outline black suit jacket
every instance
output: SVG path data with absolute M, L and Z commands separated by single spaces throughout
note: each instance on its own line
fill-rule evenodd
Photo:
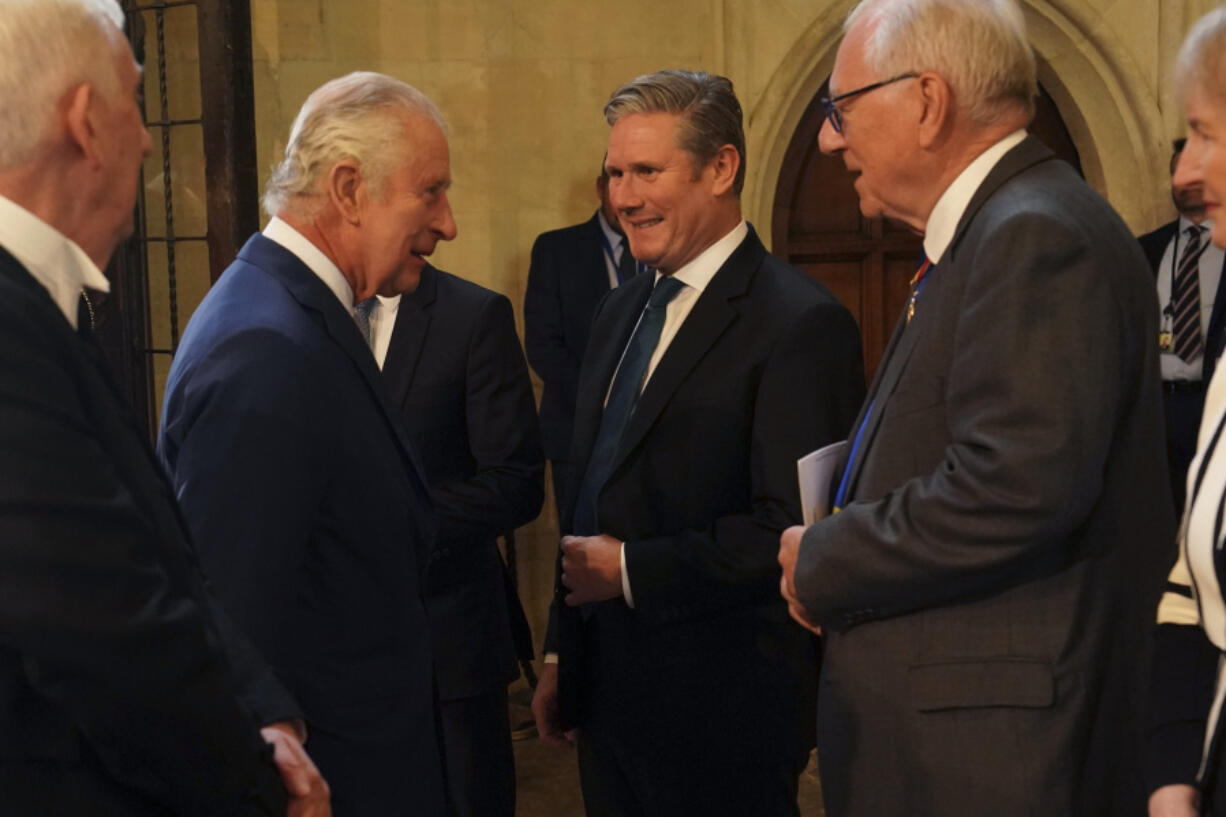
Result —
M 587 222 L 541 234 L 534 243 L 524 303 L 525 347 L 529 362 L 543 382 L 540 410 L 540 425 L 546 456 L 552 460 L 566 461 L 570 447 L 580 367 L 587 347 L 596 305 L 610 289 L 598 216 L 594 214 Z
M 657 751 L 703 744 L 720 764 L 790 762 L 811 747 L 816 658 L 810 635 L 790 621 L 779 593 L 778 542 L 782 529 L 801 520 L 796 459 L 845 435 L 864 390 L 859 338 L 852 316 L 818 283 L 769 255 L 752 230 L 704 290 L 648 381 L 620 442 L 611 476 L 598 497 L 600 530 L 623 540 L 634 609 L 620 599 L 591 607 L 586 619 L 563 603 L 565 588 L 557 582 L 548 648 L 559 651 L 560 694 L 564 720 Z M 581 377 L 572 461 L 582 475 L 597 435 L 608 385 L 652 288 L 654 276 L 643 275 L 614 290 L 599 307 Z M 562 530 L 568 533 L 576 499 L 572 490 Z
M 868 396 L 873 409 L 849 477 L 852 502 L 805 532 L 795 573 L 799 598 L 826 630 L 817 741 L 827 810 L 831 817 L 850 815 L 1127 815 L 1145 813 L 1139 773 L 1139 700 L 1158 591 L 1173 558 L 1173 524 L 1167 490 L 1158 371 L 1153 283 L 1137 245 L 1111 207 L 1040 143 L 1030 137 L 1001 159 L 972 198 L 945 255 L 930 273 L 910 325 L 901 319 Z
M 430 622 L 440 699 L 448 700 L 492 692 L 518 676 L 516 643 L 532 649 L 523 610 L 508 581 L 495 538 L 531 521 L 539 514 L 543 499 L 543 457 L 530 379 L 515 329 L 511 303 L 501 295 L 427 265 L 416 290 L 401 299 L 382 374 L 394 405 L 400 412 L 434 501 L 438 530 L 425 585 L 425 599 Z
M 168 378 L 159 449 L 172 474 L 205 569 L 224 604 L 303 705 L 310 734 L 309 749 L 331 787 L 336 814 L 401 814 L 407 801 L 421 814 L 445 813 L 437 736 L 428 620 L 421 596 L 421 579 L 433 537 L 429 499 L 398 420 L 388 404 L 378 367 L 354 320 L 324 283 L 289 251 L 257 233 L 197 308 L 184 334 Z
M 170 488 L 145 438 L 110 379 L 98 348 L 75 333 L 45 289 L 9 254 L 0 249 L 0 493 L 0 802 L 5 813 L 28 815 L 98 814 L 147 815 L 284 814 L 284 792 L 256 725 L 299 715 L 297 706 L 212 601 L 199 572 Z
M 1222 287 L 1226 279 L 1226 260 L 1223 264 L 1223 274 L 1219 281 L 1209 325 L 1205 337 L 1205 353 L 1203 357 L 1202 382 L 1208 384 L 1226 342 L 1226 290 Z M 1164 255 L 1168 246 L 1175 235 L 1179 221 L 1176 219 L 1151 232 L 1141 236 L 1138 240 L 1156 278 Z

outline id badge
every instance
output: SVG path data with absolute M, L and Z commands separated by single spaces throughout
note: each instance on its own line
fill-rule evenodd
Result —
M 1173 334 L 1169 331 L 1160 331 L 1158 337 L 1158 343 L 1159 351 L 1163 353 L 1171 352 L 1173 339 Z

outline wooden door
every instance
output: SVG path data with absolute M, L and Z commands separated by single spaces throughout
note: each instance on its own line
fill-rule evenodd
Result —
M 820 100 L 828 93 L 824 84 L 808 107 L 788 147 L 777 187 L 772 222 L 773 252 L 826 285 L 853 314 L 861 329 L 866 377 L 872 378 L 909 293 L 909 284 L 922 248 L 922 239 L 900 224 L 861 216 L 852 176 L 845 168 L 841 158 L 825 156 L 818 150 L 817 139 L 825 114 Z M 1041 87 L 1036 114 L 1029 130 L 1081 173 L 1079 155 L 1051 98 Z

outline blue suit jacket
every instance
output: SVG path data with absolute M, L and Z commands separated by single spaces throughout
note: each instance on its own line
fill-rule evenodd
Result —
M 169 375 L 159 444 L 199 549 L 201 561 L 220 598 L 303 705 L 310 733 L 308 748 L 331 785 L 336 813 L 393 813 L 407 800 L 418 814 L 442 813 L 444 807 L 435 720 L 430 642 L 420 586 L 432 536 L 429 500 L 400 428 L 385 402 L 379 371 L 352 318 L 325 284 L 289 251 L 259 234 L 251 238 L 190 320 Z

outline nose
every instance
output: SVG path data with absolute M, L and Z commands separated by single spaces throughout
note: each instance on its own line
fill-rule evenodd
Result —
M 432 227 L 442 240 L 450 241 L 456 238 L 458 231 L 449 200 L 444 192 L 441 198 L 441 204 L 440 211 L 436 216 L 434 223 Z
M 846 143 L 842 133 L 836 132 L 828 118 L 823 121 L 818 138 L 818 146 L 822 153 L 828 155 L 836 155 L 846 149 Z
M 152 150 L 152 141 L 151 136 L 147 128 L 142 123 L 141 130 L 141 152 L 142 158 L 148 156 Z
M 1178 157 L 1172 179 L 1172 187 L 1187 188 L 1196 185 L 1200 185 L 1204 183 L 1203 168 L 1203 153 L 1199 138 L 1193 134 L 1189 136 L 1184 149 Z
M 623 174 L 609 179 L 609 202 L 617 213 L 633 211 L 641 205 L 641 201 L 635 190 L 632 174 Z

